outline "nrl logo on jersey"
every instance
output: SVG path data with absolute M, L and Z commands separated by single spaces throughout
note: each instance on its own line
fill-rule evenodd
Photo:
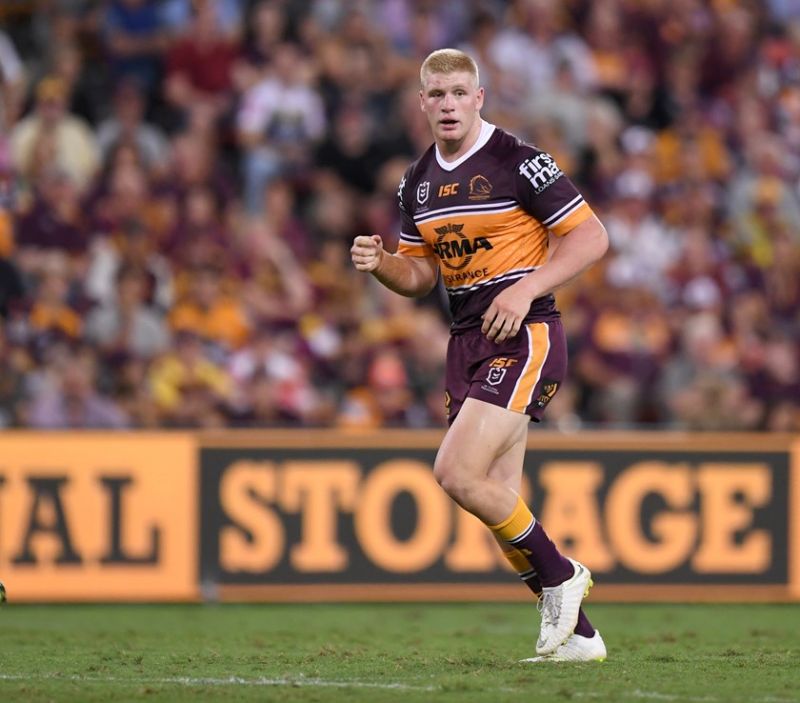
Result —
M 541 153 L 523 161 L 519 167 L 519 173 L 529 180 L 534 187 L 537 195 L 545 190 L 563 175 L 563 173 L 554 160 L 549 154 Z
M 486 237 L 477 237 L 469 240 L 462 231 L 464 224 L 449 224 L 433 229 L 438 236 L 433 248 L 445 267 L 454 270 L 462 269 L 470 264 L 475 253 L 481 249 L 490 250 L 494 247 Z M 447 236 L 455 234 L 455 238 Z
M 424 205 L 427 201 L 430 195 L 430 181 L 424 181 L 418 185 L 416 197 L 419 204 Z

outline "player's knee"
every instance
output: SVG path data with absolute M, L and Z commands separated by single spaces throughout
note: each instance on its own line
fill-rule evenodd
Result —
M 453 461 L 446 455 L 437 457 L 434 467 L 434 477 L 445 492 L 458 503 L 462 503 L 465 498 L 468 491 L 468 482 L 459 467 L 458 463 Z

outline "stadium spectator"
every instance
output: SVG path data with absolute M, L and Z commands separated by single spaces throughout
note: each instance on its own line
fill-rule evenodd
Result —
M 173 348 L 166 354 L 158 358 L 149 369 L 147 380 L 158 411 L 158 424 L 167 427 L 215 427 L 224 426 L 227 406 L 232 399 L 231 379 L 224 369 L 207 355 L 202 338 L 191 330 L 180 330 L 175 335 Z
M 116 293 L 116 283 L 119 271 L 126 266 L 146 272 L 148 281 L 145 302 L 162 312 L 169 310 L 174 300 L 174 276 L 172 263 L 155 247 L 154 236 L 141 222 L 134 220 L 125 223 L 110 237 L 98 237 L 92 245 L 90 262 L 84 282 L 84 293 L 92 301 L 101 305 L 113 304 Z
M 235 416 L 238 424 L 258 426 L 266 420 L 272 424 L 319 425 L 330 419 L 326 416 L 330 411 L 329 404 L 313 383 L 311 362 L 308 354 L 303 352 L 292 326 L 267 324 L 259 327 L 253 334 L 252 343 L 232 356 L 228 367 L 235 386 Z
M 159 11 L 158 3 L 154 0 L 110 0 L 101 19 L 101 30 L 111 69 L 111 79 L 115 85 L 119 80 L 128 78 L 138 81 L 150 99 L 155 98 L 162 79 L 161 73 L 163 62 L 163 55 L 169 46 L 170 38 L 164 21 Z
M 129 420 L 117 403 L 97 390 L 97 363 L 92 351 L 80 349 L 58 357 L 49 366 L 51 377 L 47 383 L 43 383 L 31 399 L 26 419 L 27 425 L 39 429 L 122 429 L 129 426 Z
M 22 275 L 14 261 L 4 256 L 0 256 L 0 320 L 8 320 L 10 315 L 17 312 L 22 305 L 26 291 Z
M 16 122 L 22 111 L 25 86 L 25 70 L 16 48 L 7 33 L 0 30 L 0 131 L 5 134 Z
M 116 300 L 92 311 L 86 319 L 85 338 L 97 347 L 100 352 L 109 357 L 124 355 L 149 359 L 167 350 L 169 341 L 169 333 L 163 317 L 146 304 L 148 281 L 147 272 L 138 268 L 122 266 L 118 271 L 116 277 Z
M 71 175 L 55 166 L 49 166 L 35 179 L 33 199 L 17 220 L 16 235 L 16 261 L 25 274 L 35 274 L 52 253 L 68 255 L 74 262 L 77 269 L 82 266 L 89 246 L 89 241 L 80 207 L 80 195 Z
M 606 220 L 613 255 L 607 267 L 609 281 L 612 285 L 627 286 L 635 285 L 649 289 L 663 297 L 665 276 L 679 254 L 680 244 L 677 237 L 653 211 L 654 184 L 648 173 L 633 169 L 622 171 L 617 177 L 615 183 L 615 196 Z
M 274 60 L 276 48 L 287 40 L 288 19 L 281 0 L 258 0 L 251 7 L 247 24 L 247 31 L 243 40 L 239 60 L 234 68 L 234 81 L 239 93 L 244 92 L 267 77 L 271 65 Z
M 264 188 L 277 177 L 300 178 L 310 166 L 313 147 L 322 138 L 325 128 L 325 115 L 322 100 L 312 83 L 309 63 L 303 59 L 294 45 L 286 43 L 276 48 L 271 75 L 245 92 L 237 119 L 240 143 L 243 149 L 245 203 L 249 214 L 262 212 Z
M 248 338 L 250 323 L 238 299 L 225 291 L 221 270 L 212 262 L 206 261 L 189 270 L 185 296 L 177 302 L 170 312 L 169 319 L 170 327 L 177 333 L 181 332 L 198 334 L 207 342 L 218 345 L 227 350 L 239 348 Z
M 7 324 L 2 324 L 0 328 L 0 365 L 4 369 L 0 377 L 0 428 L 7 428 L 24 424 L 23 409 L 26 402 L 25 388 L 28 381 L 33 363 L 24 346 L 13 343 L 8 332 Z
M 114 150 L 124 144 L 132 146 L 137 150 L 139 159 L 148 171 L 162 172 L 166 170 L 169 153 L 169 144 L 163 131 L 155 125 L 145 121 L 146 97 L 138 84 L 131 80 L 122 80 L 115 88 L 111 106 L 113 111 L 111 115 L 97 126 L 97 139 L 103 163 L 108 163 Z
M 107 84 L 107 77 L 104 67 L 100 66 L 94 71 L 87 70 L 85 55 L 85 50 L 81 47 L 76 31 L 72 29 L 66 36 L 55 39 L 54 43 L 47 47 L 47 58 L 45 62 L 45 71 L 40 78 L 51 76 L 63 81 L 67 98 L 67 109 L 69 113 L 84 120 L 93 126 L 103 117 L 108 109 L 105 93 Z
M 47 338 L 67 338 L 77 342 L 82 332 L 83 322 L 72 302 L 74 298 L 73 283 L 69 275 L 69 268 L 66 259 L 58 253 L 51 253 L 39 272 L 27 318 L 28 328 L 28 341 L 32 344 L 46 343 Z
M 575 357 L 576 376 L 585 387 L 591 400 L 590 414 L 604 423 L 621 427 L 630 427 L 649 421 L 656 410 L 650 404 L 653 389 L 658 379 L 659 370 L 669 357 L 672 341 L 672 332 L 666 313 L 655 295 L 646 289 L 637 287 L 620 287 L 611 291 L 594 312 L 579 353 Z
M 182 128 L 208 135 L 213 133 L 215 128 L 224 118 L 229 117 L 233 106 L 233 70 L 240 51 L 237 39 L 230 36 L 218 22 L 217 10 L 220 0 L 200 0 L 192 3 L 192 18 L 185 31 L 171 46 L 166 55 L 166 71 L 164 89 L 167 103 L 178 113 L 177 125 Z
M 31 179 L 43 166 L 56 166 L 65 171 L 73 180 L 79 189 L 84 190 L 89 184 L 99 165 L 99 157 L 95 137 L 87 122 L 67 112 L 68 87 L 60 77 L 48 76 L 40 81 L 36 88 L 36 101 L 34 111 L 13 126 L 10 136 L 13 164 L 22 176 Z
M 178 218 L 172 231 L 167 239 L 163 242 L 163 246 L 173 265 L 180 269 L 218 263 L 226 260 L 225 250 L 230 240 L 230 233 L 226 227 L 221 209 L 223 205 L 208 185 L 194 185 L 189 188 L 183 199 L 183 207 L 179 208 Z
M 160 7 L 160 16 L 163 23 L 170 33 L 177 37 L 191 33 L 193 26 L 193 18 L 198 13 L 207 9 L 211 11 L 211 18 L 223 35 L 231 39 L 236 39 L 241 31 L 242 25 L 243 7 L 247 4 L 242 0 L 162 0 Z

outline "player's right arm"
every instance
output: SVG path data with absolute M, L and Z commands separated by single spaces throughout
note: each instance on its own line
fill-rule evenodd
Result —
M 351 257 L 356 270 L 370 273 L 385 286 L 396 293 L 409 297 L 421 297 L 430 292 L 436 284 L 438 276 L 438 266 L 435 258 L 431 256 L 410 256 L 399 253 L 391 254 L 384 249 L 380 235 L 356 237 L 351 248 Z

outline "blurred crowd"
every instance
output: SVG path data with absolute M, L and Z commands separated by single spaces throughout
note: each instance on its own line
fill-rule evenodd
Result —
M 791 431 L 800 430 L 800 2 L 784 0 L 2 0 L 0 18 L 0 427 L 69 428 L 195 428 L 284 426 L 419 427 L 444 425 L 443 366 L 450 319 L 441 289 L 422 300 L 401 299 L 350 266 L 348 249 L 355 234 L 378 233 L 392 251 L 400 231 L 395 191 L 405 169 L 432 141 L 418 102 L 418 64 L 433 48 L 460 47 L 476 57 L 487 93 L 483 117 L 550 152 L 579 187 L 608 229 L 612 247 L 603 262 L 557 296 L 570 340 L 571 376 L 549 407 L 545 424 L 568 432 L 581 427 Z

